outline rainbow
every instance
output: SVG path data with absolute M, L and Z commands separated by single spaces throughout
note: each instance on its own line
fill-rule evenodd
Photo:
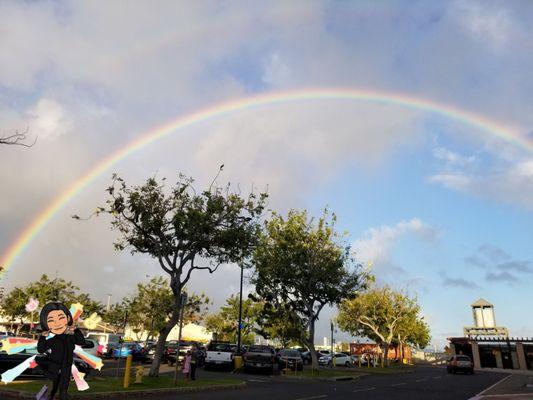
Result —
M 44 209 L 40 213 L 22 232 L 7 249 L 0 263 L 3 275 L 11 267 L 18 257 L 47 224 L 72 198 L 76 196 L 99 176 L 126 157 L 167 136 L 195 124 L 244 110 L 292 102 L 332 100 L 343 101 L 361 101 L 379 104 L 386 104 L 438 114 L 461 122 L 481 130 L 515 145 L 533 154 L 533 141 L 522 136 L 519 129 L 506 126 L 476 114 L 458 108 L 451 105 L 437 102 L 428 99 L 412 97 L 406 94 L 371 90 L 326 88 L 309 88 L 297 90 L 270 92 L 223 102 L 177 118 L 160 126 L 151 129 L 137 138 L 100 161 L 86 173 L 73 183 Z

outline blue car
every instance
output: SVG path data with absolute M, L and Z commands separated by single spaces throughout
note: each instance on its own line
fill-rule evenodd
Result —
M 149 355 L 146 349 L 137 343 L 124 343 L 117 348 L 113 349 L 113 357 L 116 359 L 121 358 L 125 358 L 131 354 L 134 361 L 141 361 L 145 362 L 149 360 Z

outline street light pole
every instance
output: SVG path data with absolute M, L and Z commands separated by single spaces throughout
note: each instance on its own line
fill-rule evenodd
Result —
M 179 356 L 181 345 L 182 333 L 183 323 L 184 311 L 188 298 L 187 292 L 182 292 L 180 296 L 179 324 L 178 337 L 178 345 L 176 351 L 175 369 L 174 374 L 174 385 L 176 385 L 178 377 L 179 361 Z
M 238 320 L 237 341 L 237 354 L 241 356 L 242 350 L 242 339 L 241 335 L 242 323 L 242 304 L 243 282 L 243 265 L 241 262 L 240 269 L 241 267 L 240 276 L 240 283 L 239 304 L 239 316 Z

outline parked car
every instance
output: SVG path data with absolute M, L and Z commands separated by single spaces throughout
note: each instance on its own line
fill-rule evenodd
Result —
M 99 344 L 98 343 L 95 339 L 89 338 L 85 338 L 85 345 L 81 346 L 83 350 L 87 353 L 97 357 L 100 357 L 101 355 L 98 349 Z
M 278 352 L 277 356 L 277 360 L 278 366 L 280 370 L 285 369 L 297 370 L 299 371 L 303 370 L 303 360 L 301 355 L 299 351 L 295 349 L 283 349 Z
M 37 349 L 27 349 L 22 352 L 9 355 L 4 351 L 0 351 L 0 374 L 18 365 L 28 358 L 37 354 L 36 358 L 37 366 L 34 368 L 28 368 L 19 376 L 22 378 L 26 378 L 30 377 L 35 378 L 45 378 L 43 368 L 47 369 L 49 361 L 48 355 L 44 354 L 44 355 L 38 353 Z M 91 368 L 86 362 L 77 357 L 74 357 L 73 361 L 79 371 L 87 375 L 90 374 Z
M 121 335 L 117 334 L 110 333 L 94 332 L 89 332 L 86 336 L 86 338 L 93 339 L 97 341 L 99 346 L 101 346 L 99 351 L 103 358 L 109 358 L 113 356 L 114 349 L 118 348 L 122 339 Z
M 336 353 L 332 355 L 324 355 L 319 358 L 318 361 L 320 365 L 326 365 L 330 366 L 334 364 L 336 366 L 343 366 L 350 367 L 353 363 L 351 357 L 343 353 Z
M 228 367 L 232 368 L 234 361 L 234 353 L 231 344 L 226 342 L 211 342 L 207 347 L 205 361 L 205 369 L 216 367 Z
M 472 361 L 469 356 L 463 355 L 455 355 L 450 357 L 447 361 L 447 372 L 454 374 L 458 372 L 463 372 L 471 374 L 475 373 L 474 372 L 474 366 Z
M 113 357 L 116 359 L 121 358 L 125 358 L 131 354 L 133 361 L 149 362 L 150 358 L 148 356 L 146 348 L 142 347 L 139 343 L 132 342 L 134 343 L 124 343 L 120 344 L 117 348 L 113 349 Z
M 176 362 L 176 355 L 178 352 L 178 348 L 179 346 L 178 362 L 181 364 L 188 350 L 189 351 L 193 351 L 197 350 L 199 346 L 197 342 L 189 341 L 181 341 L 178 347 L 178 341 L 173 340 L 166 343 L 165 349 L 163 357 L 165 361 L 169 363 L 172 367 Z
M 309 350 L 303 349 L 301 349 L 306 351 L 301 352 L 301 354 L 304 364 L 311 364 L 312 362 L 312 358 L 311 353 Z M 329 355 L 331 351 L 325 350 L 317 350 L 316 352 L 317 356 L 317 359 L 325 355 Z
M 0 331 L 0 340 L 4 339 L 8 337 L 12 337 L 15 336 L 14 332 L 8 331 Z
M 276 360 L 276 354 L 274 348 L 270 346 L 262 345 L 255 345 L 249 347 L 248 351 L 244 354 L 243 358 L 244 364 L 244 371 L 248 372 L 254 369 L 267 370 L 272 374 L 274 371 L 274 367 Z
M 370 362 L 370 366 L 374 366 L 375 362 L 375 360 L 373 356 L 369 356 L 368 354 L 364 354 L 362 355 L 354 355 L 350 356 L 353 365 L 359 366 L 359 359 L 361 359 L 361 366 L 367 366 Z

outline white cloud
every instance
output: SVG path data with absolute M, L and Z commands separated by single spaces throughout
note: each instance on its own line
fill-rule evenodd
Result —
M 513 26 L 515 23 L 505 8 L 492 5 L 485 1 L 479 2 L 462 0 L 457 2 L 451 11 L 460 22 L 465 31 L 469 33 L 478 41 L 484 45 L 494 48 L 500 48 L 506 44 L 513 32 Z
M 32 133 L 42 139 L 55 139 L 64 134 L 73 126 L 71 120 L 68 116 L 66 111 L 60 103 L 51 99 L 45 98 L 41 98 L 27 113 L 27 126 L 31 126 Z
M 413 235 L 419 239 L 432 241 L 436 238 L 438 233 L 436 229 L 426 224 L 417 218 L 402 221 L 393 226 L 385 225 L 375 228 L 371 228 L 365 232 L 364 237 L 353 242 L 353 249 L 356 253 L 356 258 L 366 264 L 372 263 L 376 269 L 381 265 L 387 265 L 392 262 L 392 258 L 393 247 L 400 238 L 407 235 Z
M 444 173 L 440 174 L 437 174 L 430 177 L 429 182 L 441 184 L 446 187 L 451 189 L 460 190 L 466 190 L 471 184 L 471 178 L 463 174 L 457 173 Z
M 436 147 L 433 152 L 434 157 L 440 160 L 444 161 L 450 166 L 460 166 L 467 165 L 472 163 L 476 160 L 476 156 L 464 156 L 460 154 L 443 147 Z
M 429 177 L 429 182 L 441 185 L 450 189 L 455 190 L 494 201 L 499 201 L 524 207 L 527 209 L 533 209 L 533 160 L 527 159 L 523 160 L 509 161 L 502 162 L 497 166 L 493 166 L 486 169 L 474 170 L 467 168 L 461 171 L 448 172 L 444 171 Z
M 268 60 L 265 65 L 262 80 L 266 83 L 271 84 L 275 86 L 282 86 L 283 84 L 288 82 L 291 76 L 291 72 L 289 68 L 278 53 L 274 53 L 269 56 Z

